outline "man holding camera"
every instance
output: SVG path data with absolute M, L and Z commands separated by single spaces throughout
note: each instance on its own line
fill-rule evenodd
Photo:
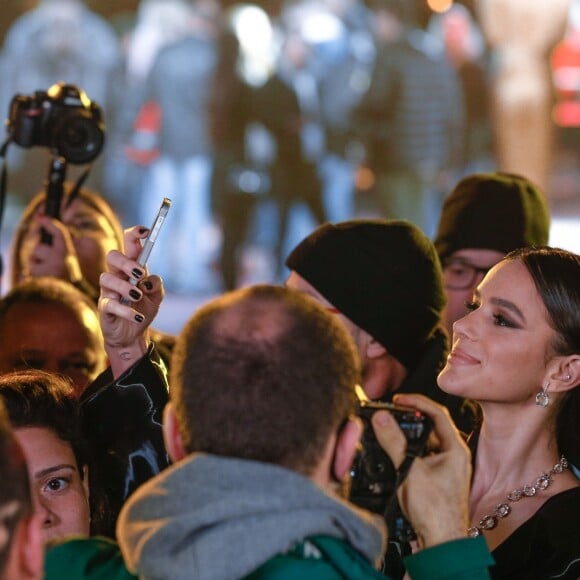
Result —
M 181 333 L 172 359 L 170 401 L 164 415 L 164 432 L 167 449 L 176 463 L 145 484 L 130 497 L 121 513 L 116 534 L 129 569 L 144 578 L 381 578 L 376 568 L 384 552 L 386 537 L 383 521 L 341 499 L 361 432 L 360 420 L 353 418 L 355 399 L 354 385 L 360 380 L 359 358 L 346 328 L 322 307 L 300 293 L 283 287 L 260 285 L 225 294 L 198 310 Z M 422 551 L 406 560 L 412 577 L 430 577 L 436 568 L 440 578 L 485 578 L 491 559 L 483 541 L 466 538 L 470 460 L 468 450 L 441 407 L 419 396 L 406 396 L 400 401 L 412 405 L 432 417 L 440 443 L 440 453 L 416 459 L 401 490 L 401 501 L 414 526 Z M 101 277 L 101 321 L 105 339 L 115 337 L 117 353 L 143 351 L 142 336 L 152 311 L 148 300 L 139 300 L 128 306 L 118 300 L 131 290 L 127 280 L 137 263 L 130 247 L 131 260 L 117 252 L 110 253 L 110 271 Z M 373 425 L 382 446 L 399 466 L 405 454 L 405 438 L 390 415 L 383 411 L 373 416 Z
M 285 286 L 305 292 L 335 314 L 349 331 L 356 344 L 362 364 L 362 387 L 370 399 L 388 401 L 397 393 L 420 393 L 447 407 L 459 429 L 470 433 L 473 418 L 470 408 L 463 404 L 463 399 L 446 394 L 436 384 L 437 375 L 445 363 L 448 351 L 448 338 L 442 324 L 442 312 L 446 302 L 440 264 L 433 244 L 417 226 L 403 220 L 356 219 L 321 226 L 304 239 L 288 256 L 286 263 L 291 272 Z

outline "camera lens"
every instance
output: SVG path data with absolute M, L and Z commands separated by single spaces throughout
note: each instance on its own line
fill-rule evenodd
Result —
M 382 458 L 377 456 L 366 456 L 364 462 L 364 469 L 366 474 L 369 478 L 374 480 L 377 479 L 382 480 L 387 470 L 387 465 L 386 461 Z
M 102 149 L 104 142 L 104 134 L 99 123 L 94 119 L 83 112 L 65 116 L 54 126 L 54 144 L 59 153 L 72 164 L 81 164 L 93 161 L 99 154 Z

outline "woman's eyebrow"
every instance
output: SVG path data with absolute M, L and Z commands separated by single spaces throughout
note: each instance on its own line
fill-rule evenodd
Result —
M 525 317 L 520 309 L 511 301 L 500 298 L 495 297 L 490 299 L 490 302 L 495 305 L 503 307 L 509 310 L 515 314 L 523 321 L 525 321 Z
M 71 464 L 57 464 L 59 465 L 52 466 L 39 471 L 35 473 L 35 478 L 40 479 L 55 472 L 59 471 L 63 469 L 70 469 L 76 472 L 76 467 Z

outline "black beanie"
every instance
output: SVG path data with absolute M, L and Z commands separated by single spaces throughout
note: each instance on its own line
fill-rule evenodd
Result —
M 543 194 L 534 184 L 522 176 L 505 173 L 478 173 L 463 178 L 445 200 L 435 240 L 435 246 L 439 255 L 442 260 L 461 249 L 487 249 L 496 250 L 504 254 L 521 247 L 537 245 L 547 245 L 549 236 L 550 219 L 548 206 Z
M 286 259 L 286 266 L 300 275 L 348 318 L 379 342 L 409 370 L 413 369 L 422 356 L 425 346 L 438 324 L 445 301 L 440 264 L 432 243 L 419 228 L 406 221 L 390 220 L 359 219 L 339 223 L 322 225 L 299 244 Z

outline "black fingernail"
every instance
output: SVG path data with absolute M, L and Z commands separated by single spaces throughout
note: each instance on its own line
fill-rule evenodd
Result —
M 144 227 L 140 227 L 138 231 L 140 235 L 142 235 L 149 232 L 149 228 Z
M 153 287 L 153 283 L 148 280 L 147 280 L 143 282 L 143 286 L 148 290 L 151 290 Z
M 130 297 L 134 299 L 134 300 L 138 300 L 141 296 L 141 293 L 138 291 L 134 289 L 131 289 L 129 292 Z
M 143 275 L 145 273 L 141 270 L 137 268 L 134 268 L 132 271 L 132 275 L 136 278 L 141 278 Z
M 134 317 L 134 318 L 137 322 L 142 323 L 144 321 L 144 317 L 140 314 L 136 314 Z

